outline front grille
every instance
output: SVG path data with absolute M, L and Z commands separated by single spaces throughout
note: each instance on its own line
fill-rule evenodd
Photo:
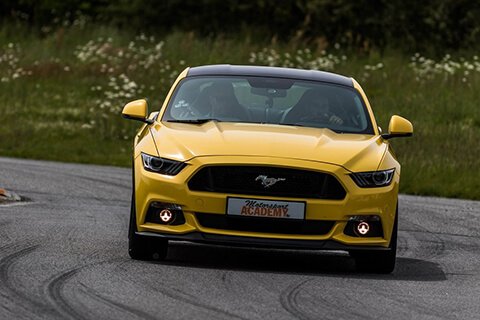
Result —
M 334 224 L 334 221 L 311 220 L 293 220 L 269 218 L 249 217 L 234 217 L 221 214 L 195 213 L 196 217 L 201 226 L 208 228 L 238 231 L 286 234 L 313 235 L 323 235 L 328 233 L 332 228 Z
M 346 194 L 345 190 L 335 177 L 329 174 L 320 172 L 276 167 L 254 166 L 210 166 L 203 168 L 193 176 L 188 183 L 189 190 L 236 194 L 268 196 L 281 197 L 306 198 L 339 200 L 344 199 Z M 269 178 L 282 179 L 270 186 L 266 187 L 262 184 L 262 180 L 261 176 L 265 176 Z

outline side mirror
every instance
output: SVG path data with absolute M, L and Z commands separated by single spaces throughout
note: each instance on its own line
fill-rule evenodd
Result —
M 391 118 L 388 129 L 388 133 L 384 134 L 381 135 L 383 139 L 388 139 L 398 137 L 408 137 L 413 135 L 413 126 L 411 122 L 404 118 L 397 115 L 395 115 L 391 117 Z
M 122 113 L 122 117 L 128 119 L 136 120 L 150 124 L 151 124 L 155 121 L 152 119 L 147 118 L 147 114 L 148 106 L 147 101 L 144 99 L 140 99 L 127 103 L 124 107 Z

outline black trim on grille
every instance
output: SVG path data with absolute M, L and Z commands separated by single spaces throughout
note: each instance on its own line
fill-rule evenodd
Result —
M 300 220 L 271 218 L 249 217 L 240 217 L 228 216 L 223 214 L 195 213 L 197 220 L 203 227 L 216 229 L 255 232 L 285 234 L 316 235 L 323 235 L 328 233 L 332 228 L 335 222 L 334 221 L 316 220 Z
M 262 166 L 209 166 L 201 169 L 192 177 L 188 183 L 190 190 L 235 194 L 268 196 L 281 197 L 304 198 L 339 200 L 345 199 L 346 191 L 335 177 L 327 173 L 307 170 L 303 170 L 287 168 Z M 265 176 L 269 178 L 281 179 L 274 184 L 266 187 L 263 185 L 260 176 Z

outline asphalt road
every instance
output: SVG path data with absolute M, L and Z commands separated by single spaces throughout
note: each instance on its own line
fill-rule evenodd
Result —
M 82 165 L 0 158 L 0 185 L 28 198 L 27 202 L 0 206 L 0 319 L 283 319 L 480 319 L 480 202 L 408 196 L 400 196 L 399 241 L 399 255 L 396 269 L 392 275 L 374 275 L 355 273 L 353 260 L 346 254 L 339 252 L 249 249 L 172 242 L 166 262 L 144 262 L 131 260 L 127 253 L 127 228 L 131 187 L 129 170 L 115 167 Z

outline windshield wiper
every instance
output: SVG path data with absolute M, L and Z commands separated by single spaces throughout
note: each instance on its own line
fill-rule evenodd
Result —
M 296 126 L 303 127 L 307 127 L 321 129 L 328 129 L 338 134 L 355 134 L 359 132 L 346 131 L 342 130 L 337 130 L 332 128 L 326 127 L 321 127 L 307 126 L 297 123 L 278 123 L 279 125 Z
M 205 118 L 201 119 L 186 119 L 182 120 L 178 119 L 167 120 L 167 122 L 182 123 L 199 124 L 203 124 L 207 122 L 214 121 L 220 121 L 220 120 L 213 118 Z
M 304 125 L 297 123 L 277 123 L 280 125 L 295 126 L 303 127 Z

